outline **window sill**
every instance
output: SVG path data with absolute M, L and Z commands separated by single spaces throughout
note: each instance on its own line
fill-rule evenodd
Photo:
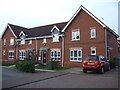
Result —
M 70 62 L 82 62 L 82 60 L 78 61 L 74 60 L 70 60 Z
M 52 40 L 52 43 L 58 43 L 60 41 L 55 41 L 53 42 Z
M 80 41 L 80 39 L 76 39 L 78 40 L 70 40 L 73 41 Z
M 51 60 L 54 61 L 62 61 L 60 60 Z
M 24 44 L 19 44 L 22 45 L 26 45 Z
M 8 60 L 14 60 L 14 58 L 10 59 L 12 58 L 8 58 Z
M 92 37 L 89 39 L 96 39 L 96 37 Z

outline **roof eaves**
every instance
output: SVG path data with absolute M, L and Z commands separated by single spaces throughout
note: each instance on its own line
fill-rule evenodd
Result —
M 15 37 L 16 39 L 17 37 L 13 31 L 9 23 L 8 26 Z

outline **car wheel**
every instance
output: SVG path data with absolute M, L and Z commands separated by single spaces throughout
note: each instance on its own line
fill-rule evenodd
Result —
M 86 73 L 87 73 L 87 70 L 83 69 L 83 72 Z
M 110 65 L 107 70 L 110 71 Z
M 100 70 L 100 74 L 103 74 L 104 72 L 104 70 L 103 66 Z

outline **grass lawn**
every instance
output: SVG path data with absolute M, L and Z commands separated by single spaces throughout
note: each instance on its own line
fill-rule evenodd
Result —
M 65 70 L 70 68 L 64 67 L 60 67 L 52 69 L 50 69 L 46 66 L 45 66 L 39 65 L 41 66 L 35 66 L 35 69 L 40 69 L 53 70 Z

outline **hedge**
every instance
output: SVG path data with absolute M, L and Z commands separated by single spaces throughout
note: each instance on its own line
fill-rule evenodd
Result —
M 26 72 L 34 73 L 35 71 L 35 62 L 31 61 L 17 61 L 16 64 L 16 68 L 21 71 Z

